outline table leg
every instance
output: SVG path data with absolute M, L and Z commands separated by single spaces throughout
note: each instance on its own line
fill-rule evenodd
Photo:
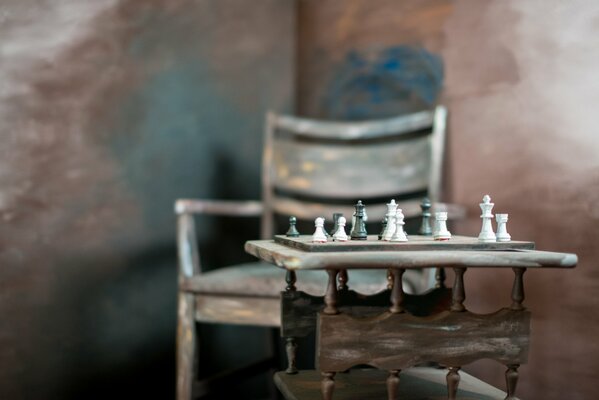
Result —
M 506 382 L 507 390 L 507 396 L 505 400 L 516 400 L 515 393 L 517 383 L 518 379 L 518 372 L 517 370 L 519 366 L 518 364 L 507 365 L 508 368 L 505 373 Z
M 459 373 L 460 367 L 449 367 L 449 371 L 447 374 L 446 378 L 448 393 L 448 400 L 455 400 L 457 396 L 457 392 L 460 379 Z
M 321 388 L 322 396 L 323 400 L 332 400 L 335 383 L 334 380 L 335 372 L 322 372 L 321 375 L 322 375 Z
M 389 375 L 386 382 L 387 384 L 388 400 L 398 400 L 399 386 L 400 379 L 399 376 L 400 370 L 390 370 Z

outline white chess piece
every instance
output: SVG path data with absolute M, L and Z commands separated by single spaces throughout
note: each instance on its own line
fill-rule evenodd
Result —
M 345 231 L 346 219 L 345 217 L 341 216 L 338 219 L 338 227 L 334 235 L 333 236 L 333 240 L 343 242 L 348 240 L 348 237 Z
M 323 243 L 327 242 L 327 238 L 326 235 L 324 231 L 324 218 L 320 217 L 319 217 L 315 219 L 315 225 L 316 229 L 315 232 L 312 237 L 312 241 L 314 242 Z
M 404 219 L 405 218 L 401 208 L 396 210 L 395 220 L 395 224 L 396 228 L 394 233 L 390 241 L 395 242 L 407 242 L 408 240 L 403 228 L 405 224 Z
M 482 227 L 478 239 L 481 242 L 496 242 L 496 236 L 493 231 L 492 224 L 493 213 L 492 215 L 491 211 L 494 206 L 494 203 L 491 203 L 491 199 L 489 195 L 484 195 L 483 202 L 479 204 L 482 212 L 481 216 L 482 222 Z
M 507 231 L 506 225 L 508 220 L 508 214 L 496 214 L 497 227 L 496 240 L 499 242 L 504 242 L 511 241 L 511 236 Z
M 447 212 L 435 212 L 435 226 L 433 236 L 434 240 L 449 240 L 451 237 L 451 233 L 448 231 L 446 223 L 447 219 Z
M 387 224 L 384 231 L 382 236 L 382 240 L 386 241 L 390 241 L 394 234 L 396 229 L 396 225 L 395 221 L 396 219 L 397 205 L 393 198 L 387 205 L 387 211 L 386 215 L 387 219 Z

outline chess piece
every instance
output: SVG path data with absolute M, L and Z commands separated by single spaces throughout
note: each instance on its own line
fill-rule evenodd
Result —
M 395 221 L 396 217 L 397 205 L 393 198 L 387 205 L 387 212 L 386 216 L 387 222 L 383 235 L 382 240 L 386 241 L 390 241 L 396 229 Z
M 346 218 L 342 216 L 342 215 L 338 217 L 338 222 L 337 220 L 338 227 L 333 236 L 333 240 L 337 241 L 344 242 L 348 240 L 348 237 L 345 231 L 346 219 Z
M 351 237 L 352 240 L 367 240 L 367 233 L 365 225 L 364 217 L 365 211 L 365 207 L 360 199 L 355 206 L 355 224 L 352 226 Z
M 431 236 L 433 233 L 430 222 L 431 213 L 430 210 L 432 205 L 430 200 L 428 198 L 424 198 L 421 203 L 420 207 L 422 211 L 422 221 L 421 226 L 418 233 L 424 236 Z
M 403 228 L 405 224 L 404 219 L 405 218 L 401 208 L 396 210 L 395 222 L 396 228 L 394 233 L 390 241 L 395 242 L 407 242 L 408 240 Z
M 508 214 L 495 214 L 497 223 L 496 241 L 500 242 L 504 242 L 511 241 L 511 236 L 507 231 L 506 225 L 508 220 Z
M 315 219 L 315 231 L 312 237 L 312 241 L 315 242 L 319 243 L 323 243 L 327 242 L 327 237 L 324 231 L 324 218 L 320 217 L 319 217 Z
M 434 240 L 439 240 L 443 241 L 451 239 L 451 233 L 448 231 L 446 223 L 447 219 L 447 212 L 435 212 L 435 228 L 433 236 Z
M 334 226 L 331 232 L 331 236 L 332 234 L 333 238 L 338 228 L 338 218 L 342 216 L 344 214 L 340 213 L 333 213 L 333 216 Z
M 382 240 L 384 234 L 386 229 L 387 223 L 387 217 L 386 214 L 382 221 L 382 229 L 380 234 L 379 232 L 378 239 L 381 240 Z
M 492 228 L 492 221 L 493 215 L 491 211 L 494 206 L 494 203 L 491 203 L 491 199 L 489 195 L 484 195 L 483 202 L 479 204 L 482 212 L 481 216 L 482 222 L 482 227 L 478 239 L 481 242 L 495 242 L 496 238 L 495 234 Z
M 298 237 L 301 235 L 300 234 L 296 227 L 297 220 L 295 216 L 290 216 L 289 219 L 289 228 L 285 235 L 288 237 Z

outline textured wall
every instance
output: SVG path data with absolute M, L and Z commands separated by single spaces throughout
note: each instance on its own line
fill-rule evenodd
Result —
M 0 399 L 103 397 L 109 393 L 112 398 L 130 393 L 168 396 L 174 395 L 174 367 L 176 279 L 173 202 L 177 197 L 252 198 L 259 196 L 259 164 L 264 110 L 268 108 L 283 110 L 292 107 L 294 12 L 293 1 L 265 0 L 249 3 L 243 1 L 129 0 L 75 1 L 7 0 L 0 3 L 0 287 Z M 227 237 L 238 247 L 246 237 L 257 236 L 257 223 L 228 230 Z M 225 228 L 211 220 L 202 220 L 200 238 L 204 244 L 214 240 Z M 261 348 L 265 343 L 248 335 L 249 347 Z M 225 256 L 213 256 L 215 263 L 232 261 Z
M 509 228 L 513 237 L 534 240 L 540 249 L 577 252 L 580 258 L 579 268 L 572 271 L 529 271 L 526 275 L 527 305 L 533 312 L 533 336 L 529 364 L 521 368 L 520 395 L 528 399 L 592 399 L 599 375 L 599 300 L 596 295 L 599 289 L 598 250 L 593 241 L 599 236 L 599 142 L 596 137 L 596 112 L 599 89 L 595 77 L 599 69 L 598 32 L 599 6 L 593 1 L 506 1 L 484 2 L 475 0 L 395 1 L 338 0 L 316 1 L 300 2 L 300 23 L 298 108 L 303 114 L 324 117 L 335 117 L 327 103 L 328 91 L 334 88 L 335 75 L 343 72 L 344 61 L 350 54 L 383 54 L 385 49 L 403 46 L 421 47 L 443 61 L 443 102 L 449 106 L 450 117 L 446 177 L 446 199 L 468 205 L 470 218 L 455 227 L 456 232 L 476 235 L 480 228 L 478 203 L 484 193 L 491 193 L 496 204 L 496 212 L 510 212 Z M 512 272 L 497 272 L 492 275 L 470 271 L 466 275 L 467 306 L 476 311 L 487 312 L 509 303 Z M 503 388 L 503 367 L 484 360 L 466 369 Z M 374 116 L 394 99 L 378 105 L 366 93 L 361 99 Z M 410 109 L 397 106 L 398 113 Z M 395 100 L 403 100 L 398 90 Z

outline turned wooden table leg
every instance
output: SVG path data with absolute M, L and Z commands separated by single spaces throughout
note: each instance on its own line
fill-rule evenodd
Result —
M 388 269 L 387 270 L 387 289 L 392 289 L 393 285 L 393 272 L 391 268 L 390 268 Z
M 515 272 L 515 277 L 512 290 L 512 303 L 510 308 L 517 311 L 524 310 L 523 302 L 525 298 L 524 289 L 523 276 L 526 269 L 524 268 L 513 268 L 514 274 Z
M 285 282 L 286 280 L 287 285 L 285 289 L 288 292 L 296 291 L 296 287 L 295 284 L 297 280 L 296 273 L 295 271 L 291 270 L 287 270 L 286 273 Z
M 323 311 L 325 314 L 332 315 L 340 313 L 337 308 L 338 296 L 336 281 L 338 270 L 329 269 L 327 272 L 329 277 L 326 292 L 324 297 L 325 307 Z
M 286 347 L 285 345 L 287 361 L 288 365 L 285 371 L 288 374 L 295 374 L 298 372 L 296 366 L 297 343 L 295 337 L 286 337 Z M 288 292 L 295 292 L 296 288 L 295 284 L 297 280 L 295 271 L 287 270 L 285 279 L 287 284 L 285 291 Z
M 332 400 L 335 383 L 334 380 L 335 372 L 322 372 L 321 375 L 322 375 L 321 388 L 322 396 L 323 400 Z
M 298 371 L 296 366 L 296 362 L 297 346 L 296 339 L 292 337 L 286 337 L 286 353 L 288 365 L 285 372 L 288 374 L 296 374 Z
M 404 295 L 402 283 L 402 277 L 405 271 L 404 269 L 396 269 L 393 273 L 393 283 L 391 297 L 391 303 L 390 312 L 395 314 L 404 312 L 403 303 L 404 299 Z
M 507 392 L 507 396 L 504 400 L 516 400 L 515 393 L 516 388 L 518 379 L 518 370 L 519 364 L 512 364 L 507 366 L 508 368 L 505 373 Z
M 460 381 L 460 377 L 459 373 L 460 367 L 450 367 L 446 377 L 447 386 L 448 394 L 448 400 L 455 400 L 457 396 L 458 385 Z
M 450 310 L 456 312 L 461 312 L 466 310 L 465 305 L 464 307 L 463 303 L 466 297 L 465 294 L 464 283 L 463 276 L 466 270 L 465 268 L 454 268 L 455 279 L 452 291 L 452 304 Z
M 399 376 L 400 370 L 390 370 L 389 375 L 386 382 L 388 395 L 388 400 L 398 400 L 399 388 L 400 379 Z
M 441 267 L 437 268 L 436 267 L 435 276 L 435 282 L 436 280 L 435 288 L 444 288 L 445 286 L 445 282 L 446 278 L 445 269 Z
M 348 274 L 346 269 L 343 269 L 339 271 L 338 281 L 339 283 L 338 289 L 339 291 L 343 291 L 348 290 L 348 280 L 349 282 Z

